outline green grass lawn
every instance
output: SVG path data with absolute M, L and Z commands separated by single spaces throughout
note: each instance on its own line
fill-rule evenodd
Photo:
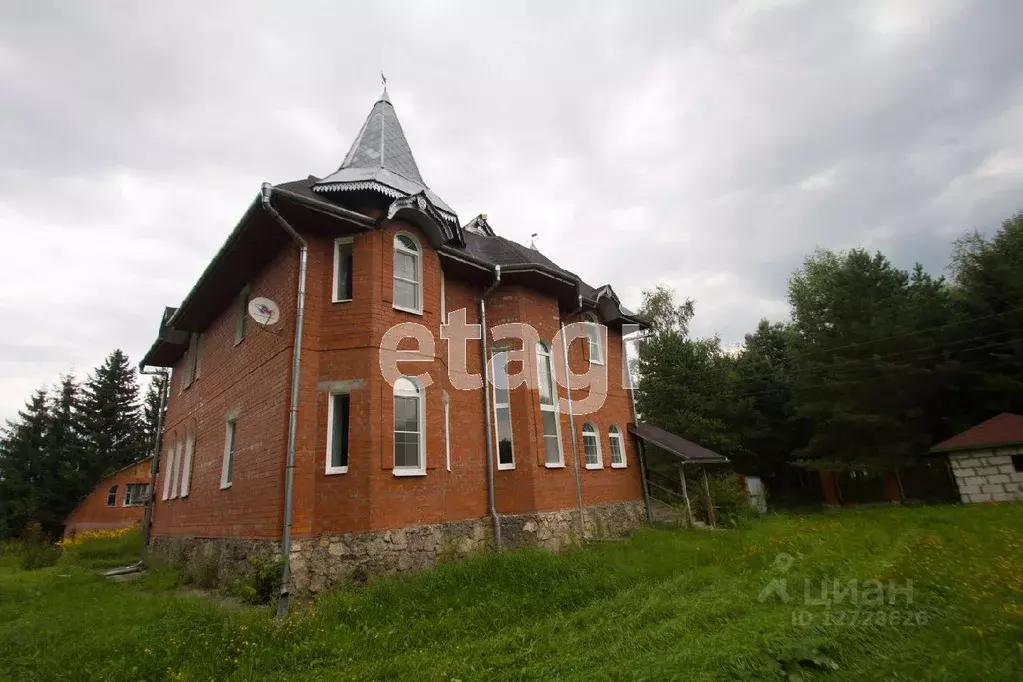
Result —
M 157 589 L 158 575 L 138 583 L 114 584 L 78 566 L 61 565 L 33 572 L 0 566 L 0 678 L 21 680 L 400 679 L 435 680 L 552 679 L 681 679 L 970 680 L 1020 680 L 1023 658 L 1023 505 L 875 509 L 774 516 L 730 532 L 644 530 L 628 541 L 557 555 L 529 549 L 443 566 L 428 573 L 333 593 L 274 629 L 269 608 L 234 608 L 200 597 Z M 819 604 L 821 579 L 847 586 L 853 580 L 861 592 L 829 607 Z M 876 581 L 912 582 L 912 603 L 899 591 L 896 604 L 877 605 Z M 759 596 L 772 580 L 785 580 L 789 602 Z M 807 604 L 804 580 L 814 585 Z

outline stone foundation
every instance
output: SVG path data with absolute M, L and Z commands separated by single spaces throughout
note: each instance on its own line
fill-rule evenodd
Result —
M 362 582 L 370 576 L 422 571 L 444 561 L 461 559 L 494 548 L 492 521 L 489 517 L 410 527 L 393 530 L 293 539 L 291 551 L 292 588 L 298 596 L 319 592 L 345 581 Z M 222 579 L 246 570 L 250 553 L 268 558 L 279 554 L 279 543 L 274 541 L 154 537 L 149 550 L 177 564 L 187 564 L 199 561 L 220 561 L 219 574 Z M 504 547 L 537 546 L 557 551 L 579 545 L 578 510 L 565 510 L 518 515 L 503 515 L 500 520 Z M 584 516 L 587 540 L 625 537 L 645 521 L 645 511 L 641 501 L 586 507 Z
M 248 574 L 252 568 L 248 558 L 257 557 L 268 561 L 281 556 L 279 541 L 220 538 L 206 538 L 163 536 L 154 536 L 150 542 L 147 553 L 184 569 L 186 573 L 197 574 L 208 574 L 210 586 L 224 584 L 235 578 Z

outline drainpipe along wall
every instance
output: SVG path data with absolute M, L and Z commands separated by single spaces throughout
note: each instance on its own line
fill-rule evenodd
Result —
M 153 511 L 155 503 L 155 483 L 159 468 L 159 459 L 161 451 L 164 414 L 166 410 L 167 395 L 169 391 L 169 374 L 166 370 L 149 371 L 142 369 L 139 374 L 152 375 L 163 379 L 159 395 L 159 408 L 153 446 L 153 460 L 151 466 L 149 489 L 144 512 L 143 531 L 144 542 L 142 546 L 144 554 L 149 543 Z
M 579 461 L 579 457 L 572 401 L 568 352 L 568 344 L 565 340 L 565 317 L 573 317 L 581 312 L 583 308 L 581 295 L 578 295 L 578 308 L 561 318 L 561 333 L 563 356 L 565 371 L 565 381 L 568 411 L 570 426 L 575 479 L 579 517 L 580 542 L 585 542 L 585 527 Z
M 490 293 L 500 285 L 501 279 L 501 272 L 500 265 L 495 265 L 495 281 L 484 291 L 479 300 L 479 309 L 481 329 L 481 356 L 484 382 L 483 386 L 485 401 L 485 426 L 486 430 L 487 478 L 489 511 L 493 522 L 496 549 L 500 552 L 503 548 L 500 518 L 496 508 L 494 470 L 494 454 L 493 435 L 491 417 L 491 403 L 490 374 L 488 370 L 488 364 L 486 307 L 485 300 Z
M 267 212 L 288 234 L 299 247 L 299 265 L 293 354 L 291 372 L 291 392 L 288 429 L 285 483 L 284 515 L 281 546 L 283 563 L 279 598 L 275 622 L 280 622 L 287 613 L 289 604 L 291 530 L 293 511 L 293 498 L 294 476 L 301 359 L 301 345 L 303 329 L 308 259 L 308 244 L 289 223 L 282 217 L 270 203 L 273 187 L 268 183 L 263 183 L 261 191 L 262 206 Z
M 637 445 L 637 449 L 640 466 L 640 470 L 642 482 L 642 487 L 647 523 L 652 523 L 652 511 L 646 467 L 645 444 L 638 436 L 634 436 L 634 440 Z M 628 373 L 630 399 L 633 422 L 638 425 L 639 421 L 635 395 L 635 389 L 630 368 L 628 362 L 627 346 L 623 333 L 622 348 L 625 355 L 626 369 Z M 686 496 L 687 505 L 688 503 L 688 497 Z

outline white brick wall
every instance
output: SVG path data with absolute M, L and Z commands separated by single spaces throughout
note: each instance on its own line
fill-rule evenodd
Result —
M 1023 500 L 1023 472 L 1016 472 L 1011 460 L 1012 455 L 1023 454 L 1023 447 L 1011 447 L 949 454 L 949 457 L 963 502 L 979 502 Z

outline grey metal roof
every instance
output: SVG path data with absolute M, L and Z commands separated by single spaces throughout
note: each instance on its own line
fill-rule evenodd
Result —
M 563 275 L 568 279 L 577 280 L 578 278 L 575 274 L 562 268 L 540 252 L 500 236 L 485 236 L 469 231 L 465 231 L 463 236 L 466 244 L 465 248 L 470 254 L 481 260 L 504 267 L 518 265 L 539 265 Z
M 628 431 L 639 438 L 656 445 L 687 462 L 706 464 L 725 463 L 730 462 L 728 458 L 673 433 L 649 424 L 639 422 L 628 424 Z
M 438 210 L 442 212 L 448 220 L 457 220 L 454 210 L 428 188 L 420 173 L 393 106 L 385 90 L 375 103 L 345 158 L 338 170 L 314 184 L 312 189 L 317 192 L 351 191 L 364 190 L 378 191 L 393 198 L 412 195 L 425 191 L 426 195 Z

